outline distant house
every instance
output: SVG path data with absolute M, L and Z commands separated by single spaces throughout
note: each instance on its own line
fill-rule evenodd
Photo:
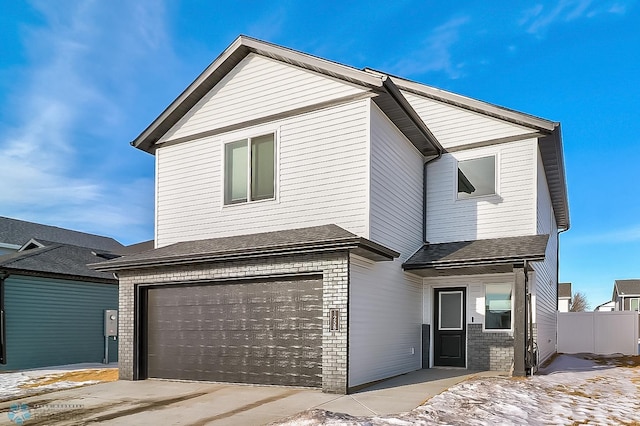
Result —
M 371 382 L 423 368 L 452 365 L 473 370 L 494 369 L 524 375 L 556 351 L 557 269 L 558 231 L 570 228 L 560 124 L 472 99 L 369 69 L 361 70 L 241 35 L 131 144 L 156 157 L 156 249 L 100 263 L 95 270 L 118 273 L 121 293 L 120 379 L 171 378 L 322 387 L 327 392 L 344 393 Z
M 627 279 L 625 280 L 616 280 L 614 283 L 612 302 L 614 302 L 616 311 L 628 310 L 633 311 L 640 311 L 640 279 Z
M 615 302 L 611 301 L 609 301 L 601 304 L 597 306 L 594 310 L 595 311 L 602 311 L 607 312 L 616 310 L 615 309 Z
M 118 283 L 112 273 L 98 272 L 87 267 L 87 263 L 94 263 L 115 257 L 112 253 L 127 250 L 122 244 L 111 238 L 4 217 L 0 217 L 0 246 L 5 251 L 0 257 L 0 308 L 3 322 L 0 331 L 0 370 L 12 370 L 84 362 L 102 362 L 104 355 L 103 317 L 105 309 L 118 309 Z M 112 339 L 109 343 L 109 361 L 117 361 L 117 341 Z
M 571 307 L 572 299 L 572 283 L 558 283 L 558 312 L 569 312 Z

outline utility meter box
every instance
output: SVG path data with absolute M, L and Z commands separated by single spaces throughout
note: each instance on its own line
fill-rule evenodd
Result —
M 107 337 L 114 337 L 118 335 L 118 310 L 104 310 L 104 335 Z

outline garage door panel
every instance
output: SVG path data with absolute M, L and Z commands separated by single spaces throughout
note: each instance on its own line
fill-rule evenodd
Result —
M 292 280 L 191 286 L 161 287 L 148 289 L 147 319 L 147 364 L 149 377 L 290 385 L 321 386 L 322 330 L 322 279 L 297 279 Z

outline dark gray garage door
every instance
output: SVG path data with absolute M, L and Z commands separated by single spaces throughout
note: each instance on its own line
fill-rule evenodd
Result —
M 203 285 L 148 288 L 147 294 L 147 325 L 146 329 L 148 377 L 267 384 L 310 386 L 321 386 L 322 322 L 322 278 Z

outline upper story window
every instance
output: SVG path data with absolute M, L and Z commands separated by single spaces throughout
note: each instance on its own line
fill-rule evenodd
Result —
M 458 174 L 457 189 L 457 199 L 465 199 L 496 194 L 496 156 L 489 156 L 478 158 L 458 161 L 457 176 Z
M 225 144 L 225 162 L 224 205 L 255 201 L 275 198 L 275 136 L 273 132 L 263 135 L 239 140 Z
M 511 330 L 512 306 L 512 288 L 511 284 L 486 284 L 485 289 L 485 315 L 484 326 L 485 330 Z

